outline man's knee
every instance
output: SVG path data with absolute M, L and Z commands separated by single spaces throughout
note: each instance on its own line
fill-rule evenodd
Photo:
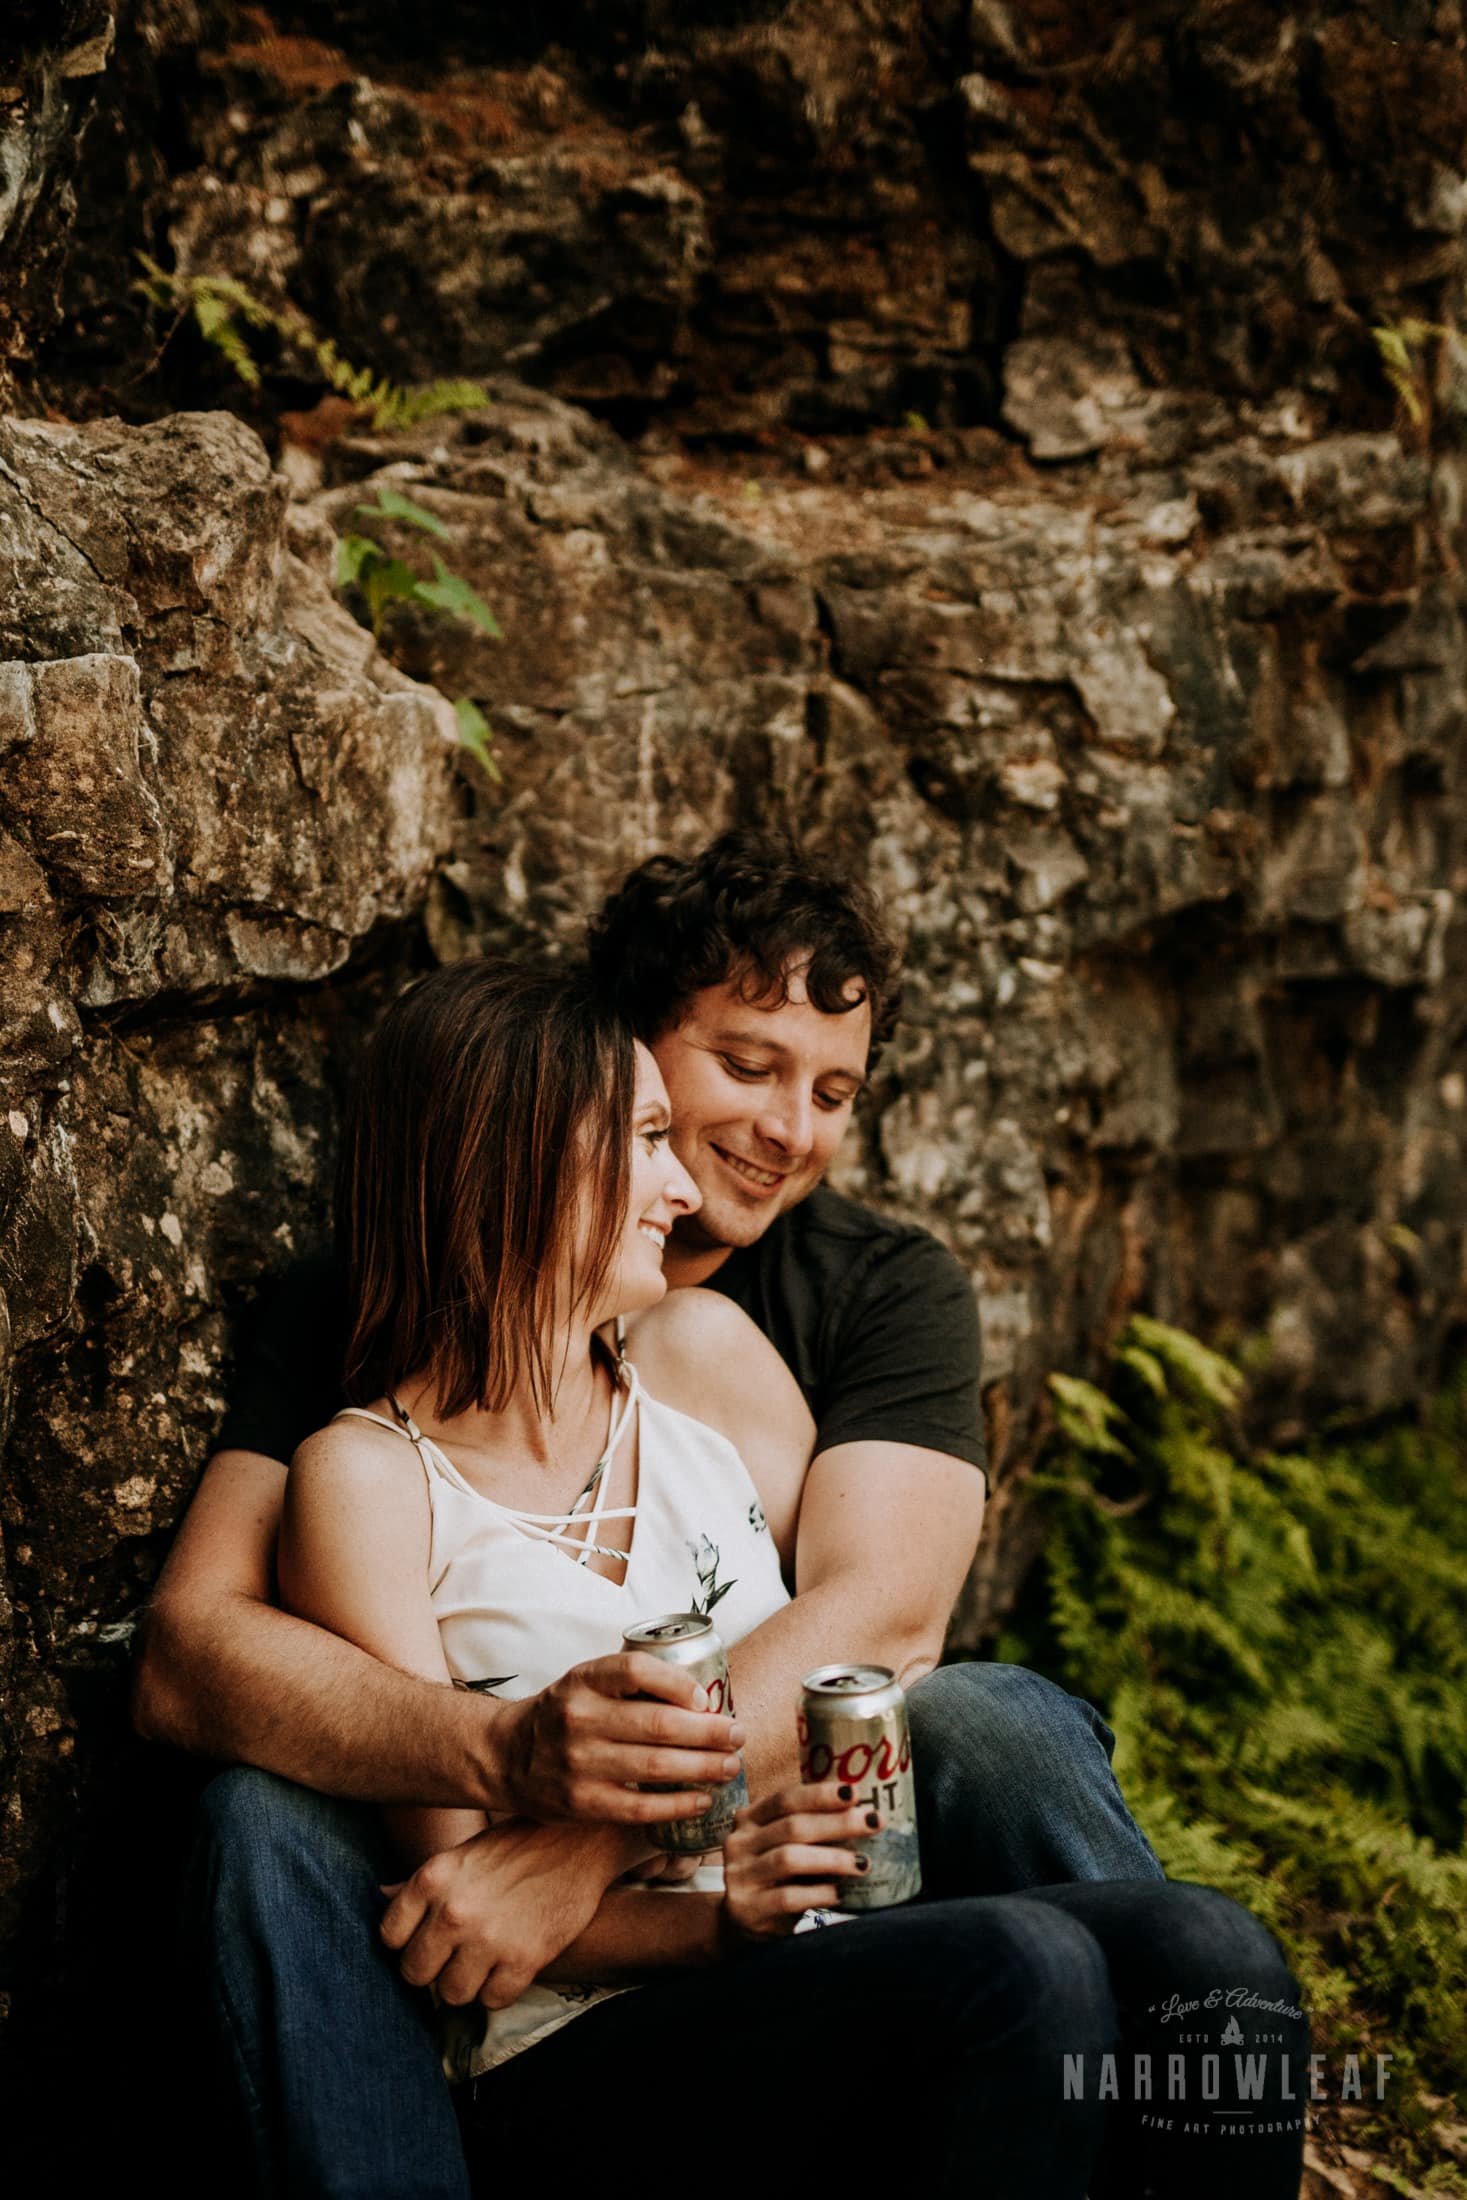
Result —
M 257 1884 L 308 1875 L 314 1879 L 325 1876 L 341 1884 L 376 1885 L 385 1865 L 382 1830 L 376 1814 L 370 1807 L 327 1797 L 259 1768 L 236 1766 L 217 1775 L 204 1790 L 197 1805 L 196 1855 L 216 1884 Z
M 914 1686 L 908 1702 L 916 1751 L 961 1749 L 970 1742 L 988 1754 L 1004 1756 L 1053 1755 L 1054 1749 L 1098 1739 L 1109 1758 L 1114 1748 L 1114 1734 L 1092 1707 L 1028 1668 L 1005 1663 L 972 1661 L 942 1667 Z

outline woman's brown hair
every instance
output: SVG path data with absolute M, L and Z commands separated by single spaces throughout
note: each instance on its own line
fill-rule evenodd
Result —
M 354 1402 L 386 1394 L 411 1375 L 427 1374 L 436 1388 L 436 1411 L 445 1419 L 475 1407 L 499 1411 L 523 1384 L 543 1412 L 553 1400 L 552 1334 L 558 1315 L 586 1305 L 604 1285 L 615 1257 L 628 1199 L 634 1070 L 632 1037 L 597 998 L 588 975 L 474 960 L 447 967 L 415 983 L 393 1004 L 368 1046 L 349 1111 L 338 1189 L 338 1230 L 347 1270 L 350 1317 L 344 1388 Z

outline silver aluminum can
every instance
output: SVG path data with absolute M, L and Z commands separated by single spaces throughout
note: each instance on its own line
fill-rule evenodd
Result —
M 725 1647 L 708 1618 L 696 1613 L 679 1613 L 632 1625 L 623 1634 L 623 1649 L 657 1656 L 689 1673 L 707 1692 L 709 1712 L 733 1717 L 735 1709 Z M 657 1847 L 676 1854 L 697 1854 L 720 1847 L 733 1827 L 734 1813 L 750 1800 L 742 1760 L 736 1779 L 712 1791 L 709 1810 L 700 1818 L 669 1821 L 647 1828 L 648 1837 Z M 658 1783 L 652 1792 L 677 1792 Z
M 855 1788 L 857 1803 L 881 1812 L 886 1822 L 880 1832 L 849 1845 L 869 1859 L 865 1875 L 839 1881 L 841 1910 L 874 1911 L 908 1901 L 920 1891 L 921 1881 L 910 1734 L 905 1695 L 890 1669 L 874 1665 L 850 1664 L 824 1666 L 805 1677 L 798 1723 L 802 1783 L 844 1782 Z

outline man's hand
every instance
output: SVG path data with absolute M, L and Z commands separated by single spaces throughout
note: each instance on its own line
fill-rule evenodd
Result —
M 413 1986 L 436 1984 L 441 2000 L 456 2005 L 479 2000 L 491 2008 L 507 2008 L 590 1923 L 610 1882 L 640 1856 L 646 1843 L 625 1830 L 543 1826 L 512 1820 L 428 1859 L 406 1882 L 383 1890 L 392 1897 L 380 1929 L 387 1946 L 401 1951 L 401 1974 Z
M 708 1791 L 736 1778 L 742 1731 L 730 1717 L 708 1714 L 706 1692 L 685 1672 L 644 1652 L 615 1653 L 577 1666 L 539 1694 L 501 1705 L 495 1731 L 504 1785 L 518 1814 L 544 1821 L 587 1820 L 633 1827 L 702 1815 L 708 1807 Z M 658 1783 L 672 1792 L 636 1793 L 644 1783 Z

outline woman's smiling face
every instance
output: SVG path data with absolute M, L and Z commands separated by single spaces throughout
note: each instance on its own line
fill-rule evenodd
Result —
M 602 1297 L 605 1305 L 593 1316 L 597 1322 L 655 1304 L 665 1295 L 667 1284 L 663 1269 L 663 1247 L 675 1221 L 694 1212 L 700 1204 L 699 1190 L 669 1144 L 670 1110 L 663 1078 L 652 1053 L 638 1041 L 636 1048 L 636 1075 L 632 1116 L 632 1145 L 628 1210 L 617 1257 Z

